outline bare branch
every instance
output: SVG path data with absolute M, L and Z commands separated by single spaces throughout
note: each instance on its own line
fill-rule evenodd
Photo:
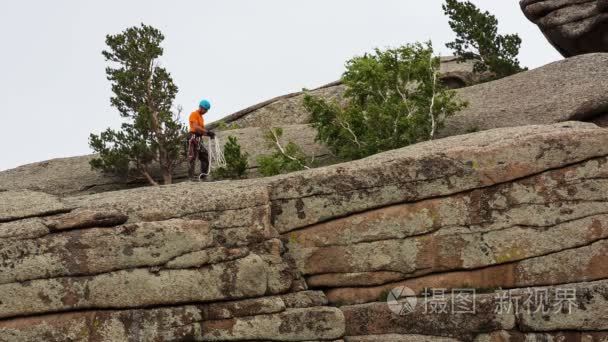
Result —
M 282 146 L 279 141 L 279 138 L 276 133 L 274 129 L 271 128 L 270 131 L 273 137 L 275 146 L 276 146 L 280 153 L 287 158 L 291 160 L 296 162 L 305 169 L 308 170 L 311 168 L 305 165 L 298 159 L 292 156 L 288 155 Z
M 436 94 L 437 75 L 437 71 L 433 65 L 433 56 L 431 53 L 429 64 L 429 69 L 432 75 L 433 82 L 432 85 L 432 94 L 430 106 L 429 111 L 431 122 L 431 126 L 430 139 L 432 140 L 435 134 L 437 125 L 435 115 L 433 109 L 434 109 Z
M 352 135 L 353 139 L 351 139 L 360 149 L 362 146 L 358 139 L 358 138 L 351 128 L 349 123 L 347 122 L 345 122 L 339 119 L 336 119 L 336 120 L 341 127 L 346 130 Z

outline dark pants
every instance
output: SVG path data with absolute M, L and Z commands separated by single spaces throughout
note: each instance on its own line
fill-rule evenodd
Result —
M 194 134 L 189 134 L 187 139 L 188 153 L 189 171 L 188 169 L 189 177 L 191 178 L 195 177 L 195 173 L 196 163 L 197 159 L 200 160 L 201 168 L 201 173 L 206 175 L 208 173 L 209 163 L 209 156 L 208 152 L 205 148 L 201 136 L 197 136 Z

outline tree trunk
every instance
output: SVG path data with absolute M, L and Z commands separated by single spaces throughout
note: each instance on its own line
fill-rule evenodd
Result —
M 148 171 L 144 169 L 140 169 L 140 173 L 145 177 L 150 184 L 151 185 L 155 186 L 159 186 L 158 182 L 155 181 L 150 175 Z
M 162 170 L 163 174 L 163 184 L 166 185 L 172 184 L 172 172 L 169 170 L 164 169 Z

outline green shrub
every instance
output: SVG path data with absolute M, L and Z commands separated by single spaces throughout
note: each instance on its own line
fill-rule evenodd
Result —
M 282 136 L 283 132 L 281 128 L 270 128 L 266 134 L 265 138 L 269 147 L 276 151 L 270 155 L 263 155 L 258 157 L 259 171 L 263 176 L 272 176 L 280 174 L 309 169 L 312 162 L 297 144 L 290 142 L 285 146 L 283 147 L 279 141 Z
M 445 88 L 441 83 L 438 76 L 440 64 L 439 58 L 434 55 L 430 42 L 426 44 L 417 43 L 383 51 L 376 49 L 375 53 L 353 58 L 347 62 L 347 69 L 341 78 L 346 87 L 345 98 L 347 104 L 343 106 L 335 102 L 330 103 L 321 98 L 305 95 L 304 105 L 312 115 L 312 123 L 317 131 L 317 140 L 327 144 L 333 154 L 342 159 L 349 160 L 361 158 L 384 151 L 399 148 L 433 138 L 443 124 L 444 119 L 464 107 L 465 103 L 456 99 L 456 93 Z
M 249 153 L 243 153 L 236 137 L 229 136 L 227 142 L 224 147 L 224 155 L 226 162 L 226 166 L 218 168 L 214 171 L 215 176 L 219 178 L 239 179 L 245 177 L 248 167 L 248 161 Z

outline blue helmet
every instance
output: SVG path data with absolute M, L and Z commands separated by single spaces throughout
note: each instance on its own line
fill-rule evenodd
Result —
M 209 110 L 211 107 L 211 103 L 207 100 L 202 100 L 199 105 L 199 107 L 203 108 L 207 110 Z

